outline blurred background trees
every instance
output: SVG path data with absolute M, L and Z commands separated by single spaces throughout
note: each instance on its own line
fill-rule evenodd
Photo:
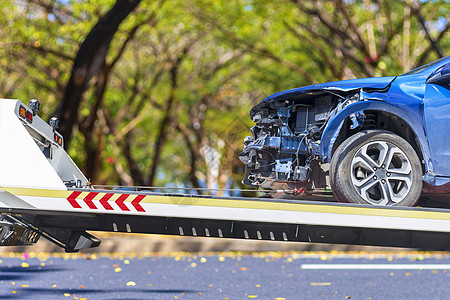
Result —
M 397 75 L 450 53 L 450 0 L 408 0 L 263 1 L 257 0 L 216 1 L 200 0 L 185 1 L 115 0 L 2 0 L 0 8 L 0 98 L 19 98 L 25 102 L 32 98 L 40 99 L 43 119 L 56 115 L 63 121 L 61 131 L 65 137 L 68 152 L 95 184 L 113 184 L 224 188 L 239 188 L 244 166 L 236 158 L 242 148 L 242 142 L 252 124 L 247 114 L 251 107 L 270 94 L 285 89 L 321 82 L 361 77 Z

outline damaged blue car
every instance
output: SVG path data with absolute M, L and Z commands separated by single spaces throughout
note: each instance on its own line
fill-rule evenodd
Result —
M 308 198 L 318 192 L 325 193 L 331 189 L 336 201 L 384 206 L 414 206 L 422 195 L 450 201 L 450 98 L 450 55 L 399 76 L 347 80 L 313 85 L 280 92 L 268 97 L 252 108 L 250 115 L 255 124 L 251 129 L 252 136 L 245 137 L 243 152 L 238 156 L 246 166 L 244 184 L 274 191 L 282 191 L 281 197 Z

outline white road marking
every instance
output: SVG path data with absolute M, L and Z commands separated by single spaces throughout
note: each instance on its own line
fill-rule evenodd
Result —
M 426 269 L 429 270 L 446 269 L 450 269 L 450 264 L 303 264 L 300 269 L 321 270 L 347 270 L 351 269 L 364 270 L 394 270 L 392 269 L 401 270 L 422 270 Z

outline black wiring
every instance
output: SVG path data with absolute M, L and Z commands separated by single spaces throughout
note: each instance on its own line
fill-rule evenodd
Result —
M 298 145 L 296 153 L 295 152 L 296 157 L 294 161 L 292 162 L 293 166 L 297 161 L 298 163 L 298 158 L 299 150 L 301 145 L 305 139 L 306 137 L 306 133 L 300 141 L 299 145 Z
M 341 99 L 345 100 L 346 98 L 343 96 L 336 93 L 332 92 L 328 90 L 326 90 L 324 91 L 335 96 Z

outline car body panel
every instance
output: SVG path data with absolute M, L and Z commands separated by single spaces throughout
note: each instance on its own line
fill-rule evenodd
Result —
M 434 171 L 437 176 L 450 176 L 450 91 L 449 85 L 446 87 L 435 84 L 427 84 L 426 87 L 424 100 L 425 122 L 432 161 L 434 167 Z

